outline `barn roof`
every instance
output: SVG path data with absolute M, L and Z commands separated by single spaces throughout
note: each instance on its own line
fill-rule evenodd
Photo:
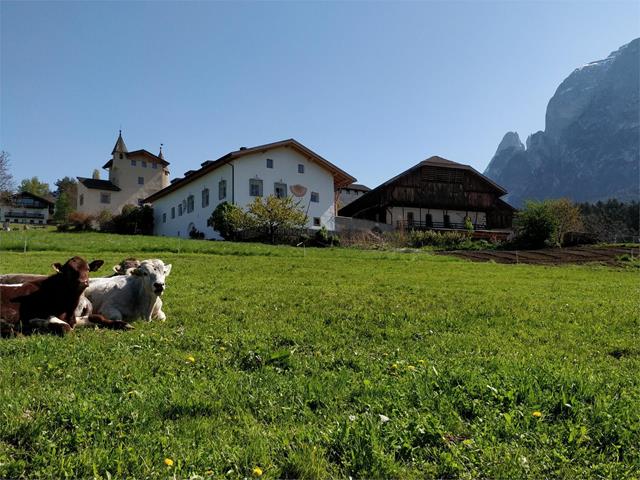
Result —
M 330 162 L 300 143 L 294 139 L 288 139 L 280 141 L 248 148 L 244 147 L 226 154 L 216 160 L 208 160 L 201 163 L 201 168 L 194 171 L 190 170 L 185 177 L 174 181 L 168 186 L 145 199 L 144 202 L 152 202 L 184 186 L 218 168 L 234 160 L 256 152 L 265 152 L 276 148 L 285 147 L 294 149 L 313 161 L 331 172 L 334 178 L 334 184 L 335 188 L 340 188 L 353 183 L 356 179 Z
M 485 182 L 498 192 L 500 196 L 504 195 L 508 193 L 504 188 L 493 181 L 489 178 L 479 172 L 469 165 L 459 163 L 437 156 L 432 156 L 422 161 L 379 185 L 372 190 L 354 200 L 354 201 L 342 208 L 347 212 L 355 211 L 358 207 L 366 205 L 371 195 L 379 192 L 399 179 L 419 168 L 424 167 L 435 167 L 469 171 Z
M 80 177 L 76 177 L 80 183 L 84 185 L 86 188 L 93 189 L 115 191 L 120 191 L 121 189 L 110 181 L 90 178 Z

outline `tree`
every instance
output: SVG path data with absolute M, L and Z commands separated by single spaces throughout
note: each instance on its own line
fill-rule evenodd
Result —
M 72 210 L 77 210 L 77 181 L 71 177 L 66 176 L 55 182 L 56 190 L 56 196 L 58 197 L 64 193 L 66 193 Z
M 246 213 L 247 222 L 250 227 L 259 230 L 268 237 L 271 243 L 275 243 L 276 237 L 285 230 L 300 229 L 306 225 L 307 217 L 302 207 L 293 201 L 292 197 L 279 198 L 271 195 L 265 198 L 261 197 L 257 197 L 248 205 Z
M 77 196 L 77 183 L 75 179 L 66 176 L 63 178 L 55 181 L 56 189 L 55 197 L 56 196 L 54 220 L 60 223 L 68 223 L 69 215 L 76 210 Z
M 230 204 L 227 202 L 221 202 L 214 210 L 212 214 L 207 221 L 207 226 L 211 227 L 219 232 L 219 233 L 225 240 L 229 240 L 233 238 L 236 231 L 242 228 L 244 213 L 238 206 Z
M 10 161 L 10 157 L 9 153 L 3 150 L 4 151 L 0 151 L 0 193 L 5 195 L 9 194 L 13 191 L 14 185 L 13 181 L 13 177 L 9 169 Z
M 517 213 L 514 219 L 514 224 L 517 242 L 525 248 L 542 248 L 552 237 L 556 227 L 552 212 L 548 202 L 527 201 L 523 209 Z
M 41 197 L 47 197 L 50 193 L 49 185 L 46 183 L 38 181 L 37 175 L 29 179 L 23 179 L 19 187 L 19 192 L 28 192 Z
M 69 216 L 73 211 L 71 207 L 71 203 L 67 193 L 63 191 L 57 198 L 55 204 L 55 209 L 53 217 L 53 220 L 59 223 L 65 223 L 69 221 Z
M 564 238 L 567 233 L 580 231 L 583 227 L 582 219 L 579 207 L 566 198 L 552 200 L 547 200 L 547 204 L 554 222 L 555 227 L 551 236 L 551 240 L 554 245 L 559 247 L 564 244 Z

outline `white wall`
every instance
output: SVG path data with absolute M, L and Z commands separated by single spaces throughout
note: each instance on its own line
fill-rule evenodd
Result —
M 309 217 L 308 228 L 321 228 L 313 225 L 314 216 L 320 218 L 321 226 L 325 226 L 328 230 L 334 230 L 334 183 L 332 174 L 292 148 L 281 147 L 263 152 L 253 153 L 234 160 L 168 194 L 153 202 L 155 230 L 155 235 L 178 236 L 188 238 L 189 226 L 192 224 L 208 238 L 221 238 L 214 230 L 206 225 L 207 220 L 217 205 L 224 200 L 232 204 L 232 196 L 238 206 L 245 207 L 255 198 L 250 196 L 249 178 L 257 178 L 263 180 L 263 197 L 274 193 L 274 183 L 287 183 L 287 193 L 291 196 L 289 187 L 296 184 L 305 186 L 307 190 L 305 196 L 300 199 L 300 204 Z M 194 211 L 189 213 L 184 211 L 182 216 L 178 215 L 178 205 L 187 199 L 189 195 L 194 195 Z M 227 198 L 220 200 L 218 196 L 218 184 L 221 179 L 227 180 Z M 210 202 L 208 207 L 202 208 L 201 193 L 205 187 L 209 189 Z M 311 192 L 317 192 L 319 196 L 319 203 L 310 202 Z M 273 159 L 273 170 L 266 167 L 266 158 Z M 298 173 L 298 164 L 304 165 L 304 174 Z M 175 207 L 175 218 L 171 219 L 171 207 Z M 234 172 L 234 185 L 232 185 L 232 163 Z M 166 214 L 166 222 L 163 222 L 163 214 Z

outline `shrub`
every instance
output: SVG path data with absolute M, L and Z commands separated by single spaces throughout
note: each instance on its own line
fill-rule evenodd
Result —
M 543 248 L 550 242 L 556 229 L 556 223 L 554 219 L 552 210 L 548 202 L 527 201 L 525 205 L 525 208 L 517 213 L 514 219 L 514 224 L 516 236 L 516 244 L 523 248 Z
M 230 204 L 227 202 L 222 202 L 215 208 L 212 214 L 207 221 L 207 225 L 217 231 L 226 241 L 235 238 L 235 234 L 241 227 L 239 220 L 241 216 L 241 209 L 235 205 Z
M 204 239 L 205 235 L 205 234 L 194 227 L 192 227 L 192 228 L 189 232 L 189 237 L 192 239 Z
M 412 230 L 409 233 L 407 242 L 409 246 L 417 248 L 425 246 L 430 246 L 447 249 L 452 249 L 459 248 L 468 238 L 467 234 L 456 232 L 451 232 L 447 231 L 443 232 L 438 232 L 429 230 L 423 231 Z
M 133 234 L 152 235 L 154 222 L 153 219 L 153 209 L 147 205 L 141 207 L 137 207 L 133 205 L 125 205 L 122 209 L 122 213 L 113 217 L 110 221 L 106 221 L 101 225 L 101 229 L 108 232 L 122 234 Z
M 72 212 L 68 218 L 68 225 L 66 226 L 64 231 L 72 230 L 75 231 L 89 231 L 93 230 L 93 225 L 95 220 L 94 216 L 86 213 L 80 212 Z

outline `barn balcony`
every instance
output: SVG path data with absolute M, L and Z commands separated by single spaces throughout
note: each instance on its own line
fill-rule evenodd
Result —
M 38 219 L 44 219 L 45 217 L 43 213 L 22 212 L 10 211 L 5 214 L 6 219 L 7 217 L 15 218 Z
M 400 220 L 396 222 L 396 228 L 399 230 L 459 230 L 466 231 L 467 229 L 465 223 L 447 222 L 438 222 L 430 221 L 432 222 L 404 220 Z M 486 230 L 486 224 L 478 223 L 474 223 L 473 226 L 474 230 Z

